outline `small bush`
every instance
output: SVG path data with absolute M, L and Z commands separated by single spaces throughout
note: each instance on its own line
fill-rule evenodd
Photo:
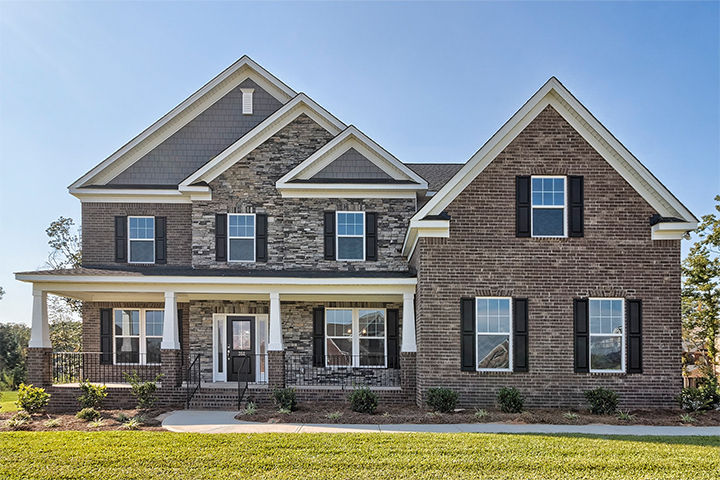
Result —
M 35 387 L 32 385 L 27 385 L 20 383 L 18 390 L 18 395 L 16 403 L 17 407 L 30 414 L 41 412 L 47 405 L 50 398 L 50 394 L 46 393 L 44 389 L 39 387 Z
M 291 412 L 291 410 L 286 408 L 281 408 L 283 407 L 279 408 L 278 413 L 283 414 L 290 414 Z
M 28 428 L 32 418 L 30 414 L 25 411 L 20 411 L 16 412 L 12 417 L 5 421 L 5 426 L 13 430 L 20 430 Z
M 628 422 L 636 420 L 636 416 L 628 411 L 626 412 L 619 410 L 617 413 L 617 418 L 622 421 L 628 421 Z
M 482 420 L 489 416 L 489 414 L 487 410 L 483 409 L 476 409 L 474 415 L 476 419 L 481 420 Z
M 46 420 L 43 424 L 46 428 L 55 428 L 61 426 L 61 422 L 59 418 L 53 418 L 55 419 L 50 419 Z
M 524 398 L 518 389 L 511 387 L 504 387 L 499 390 L 497 397 L 497 400 L 500 410 L 506 413 L 518 413 L 522 412 L 524 404 Z
M 241 412 L 244 415 L 254 415 L 257 411 L 257 407 L 255 403 L 251 401 L 249 402 L 248 402 L 246 406 Z
M 100 409 L 104 400 L 107 396 L 107 389 L 105 385 L 98 385 L 92 384 L 87 380 L 80 384 L 80 388 L 82 392 L 81 396 L 78 399 L 81 408 L 91 408 Z
M 564 418 L 568 420 L 574 421 L 578 419 L 579 417 L 580 416 L 576 413 L 572 412 L 565 412 L 563 415 Z
M 89 408 L 84 408 L 77 413 L 75 417 L 88 421 L 92 421 L 96 420 L 100 418 L 100 413 L 95 409 L 91 407 L 87 407 Z
M 139 429 L 139 427 L 143 425 L 143 423 L 139 418 L 135 417 L 131 418 L 124 422 L 121 428 L 131 430 L 135 430 Z
M 105 422 L 101 419 L 97 419 L 88 423 L 88 426 L 92 428 L 99 428 L 105 426 Z
M 458 396 L 457 392 L 451 389 L 442 387 L 428 389 L 426 404 L 434 411 L 445 413 L 448 413 L 454 410 L 457 402 Z
M 681 414 L 680 417 L 681 422 L 688 424 L 694 423 L 697 421 L 694 417 L 689 414 L 685 413 L 687 414 Z
M 355 388 L 352 392 L 349 397 L 352 411 L 360 413 L 373 414 L 376 412 L 378 404 L 378 396 L 367 387 L 363 387 L 361 388 Z
M 714 377 L 707 377 L 702 380 L 697 388 L 693 387 L 683 388 L 677 398 L 677 400 L 681 408 L 687 411 L 697 411 L 710 410 L 720 406 L 720 391 L 718 388 L 718 380 Z
M 343 415 L 344 414 L 340 411 L 334 411 L 336 412 L 331 412 L 326 415 L 328 419 L 335 421 L 340 419 Z
M 295 410 L 297 406 L 296 395 L 295 389 L 291 388 L 284 388 L 282 389 L 275 389 L 273 392 L 274 401 L 276 406 L 281 410 L 287 410 L 291 412 Z
M 123 423 L 127 422 L 132 417 L 130 417 L 126 414 L 124 412 L 120 412 L 117 416 L 116 418 L 118 422 Z
M 124 376 L 127 382 L 130 383 L 133 396 L 137 399 L 137 409 L 148 409 L 153 407 L 156 401 L 155 393 L 157 389 L 157 383 L 162 376 L 162 374 L 158 374 L 153 381 L 141 381 L 136 371 L 131 374 L 125 372 Z
M 583 393 L 590 406 L 590 412 L 597 415 L 606 414 L 613 414 L 616 412 L 618 403 L 618 397 L 617 393 L 611 390 L 600 387 L 595 389 L 586 391 Z

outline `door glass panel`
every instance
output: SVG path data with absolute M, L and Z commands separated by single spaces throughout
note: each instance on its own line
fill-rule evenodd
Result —
M 251 346 L 251 327 L 249 321 L 233 321 L 232 332 L 232 350 L 250 350 Z
M 267 321 L 259 318 L 256 326 L 257 330 L 257 352 L 259 353 L 258 360 L 258 380 L 263 381 L 267 379 L 266 363 L 267 343 Z
M 223 333 L 222 328 L 224 328 L 224 323 L 218 323 L 217 334 L 217 351 L 218 359 L 217 357 L 218 372 L 221 373 L 223 372 L 224 364 L 224 355 L 225 347 L 222 336 Z

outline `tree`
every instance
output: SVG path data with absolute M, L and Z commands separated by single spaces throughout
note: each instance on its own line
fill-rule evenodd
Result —
M 5 292 L 3 288 L 1 286 L 0 289 L 0 299 L 2 299 L 4 295 Z
M 719 215 L 713 213 L 702 217 L 702 221 L 695 232 L 698 238 L 682 265 L 683 282 L 682 299 L 683 326 L 686 337 L 691 343 L 703 345 L 706 355 L 706 364 L 702 366 L 708 375 L 717 376 L 718 354 L 718 337 L 720 333 L 720 194 L 715 199 L 715 209 Z
M 17 385 L 25 380 L 26 370 L 26 352 L 30 337 L 30 328 L 24 324 L 4 323 L 0 323 L 0 388 L 16 389 Z
M 50 329 L 49 333 L 52 347 L 54 352 L 77 352 L 81 351 L 82 341 L 82 324 L 77 318 L 77 314 L 65 298 L 52 295 L 48 295 L 48 317 Z
M 48 256 L 47 265 L 53 269 L 79 268 L 82 262 L 81 255 L 81 239 L 79 234 L 74 232 L 74 219 L 61 216 L 56 220 L 51 222 L 50 226 L 45 230 L 49 238 L 48 243 L 51 249 Z M 79 313 L 81 308 L 81 301 L 69 298 L 63 298 L 63 300 L 70 308 L 72 312 Z

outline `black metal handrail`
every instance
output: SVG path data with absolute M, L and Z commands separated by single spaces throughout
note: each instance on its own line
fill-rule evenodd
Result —
M 186 372 L 186 408 L 190 409 L 190 403 L 193 397 L 201 388 L 201 365 L 200 361 L 201 355 L 197 354 L 189 366 Z
M 249 381 L 245 380 L 240 380 L 240 375 L 238 375 L 238 412 L 241 408 L 241 404 L 244 396 L 247 390 Z M 232 358 L 243 358 L 240 365 L 239 372 L 243 372 L 246 371 L 252 356 L 236 356 Z
M 126 374 L 135 374 L 140 381 L 154 381 L 161 372 L 160 356 L 156 354 L 141 354 L 137 352 L 126 352 L 117 354 L 96 352 L 52 352 L 51 357 L 52 384 L 79 383 L 86 380 L 95 383 L 127 383 Z
M 400 368 L 389 368 L 393 362 L 385 355 L 362 354 L 358 355 L 326 355 L 322 356 L 293 354 L 286 354 L 285 380 L 287 385 L 294 386 L 334 386 L 344 389 L 358 386 L 379 387 L 401 387 L 401 382 Z

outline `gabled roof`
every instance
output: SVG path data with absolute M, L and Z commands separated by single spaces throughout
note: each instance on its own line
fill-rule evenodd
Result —
M 465 165 L 461 163 L 406 163 L 407 166 L 428 182 L 428 192 L 436 192 L 443 186 Z
M 285 105 L 297 93 L 247 56 L 243 57 L 226 69 L 172 110 L 75 182 L 69 188 L 71 193 L 79 193 L 77 189 L 81 187 L 105 185 L 111 180 L 195 118 L 222 97 L 245 80 L 249 78 Z

